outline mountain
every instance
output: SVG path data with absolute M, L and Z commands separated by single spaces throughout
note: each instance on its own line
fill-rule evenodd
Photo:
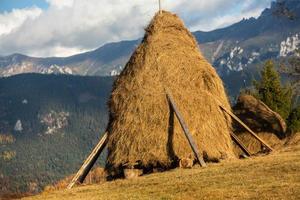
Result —
M 5 77 L 18 74 L 25 73 L 34 73 L 49 74 L 53 73 L 58 74 L 66 74 L 98 76 L 106 76 L 115 75 L 114 70 L 120 71 L 122 67 L 127 60 L 129 56 L 133 51 L 138 43 L 138 41 L 123 41 L 116 43 L 110 43 L 103 46 L 96 50 L 72 56 L 68 57 L 37 58 L 31 57 L 24 55 L 18 54 L 14 54 L 10 56 L 0 57 L 0 76 Z
M 113 77 L 82 77 L 62 75 L 52 75 L 25 74 L 4 78 L 0 78 L 0 199 L 2 194 L 27 192 L 34 193 L 40 191 L 43 187 L 75 172 L 98 141 L 106 127 L 108 117 L 108 113 L 106 103 L 111 91 L 113 81 Z M 100 163 L 103 163 L 103 159 L 100 159 Z
M 231 94 L 237 94 L 242 86 L 250 85 L 252 81 L 257 75 L 263 62 L 269 59 L 273 59 L 278 63 L 285 63 L 291 56 L 300 56 L 297 50 L 300 46 L 300 1 L 296 0 L 277 0 L 276 2 L 272 2 L 271 7 L 264 10 L 258 18 L 245 19 L 228 27 L 209 32 L 203 32 L 199 31 L 194 33 L 206 58 L 212 63 L 225 83 Z
M 243 85 L 249 85 L 259 70 L 260 65 L 267 59 L 274 59 L 278 61 L 282 61 L 293 55 L 300 55 L 295 52 L 300 45 L 300 1 L 296 0 L 277 0 L 276 2 L 272 2 L 271 7 L 264 10 L 258 18 L 245 19 L 228 27 L 208 32 L 196 31 L 194 34 L 205 57 L 211 62 L 225 82 L 225 84 L 231 94 L 236 94 Z M 118 75 L 123 68 L 132 53 L 141 40 L 134 40 L 107 44 L 93 51 L 64 58 L 35 58 L 17 54 L 5 57 L 0 57 L 0 76 L 9 76 L 17 74 L 31 72 L 48 74 L 53 73 L 73 74 L 82 75 L 110 76 Z

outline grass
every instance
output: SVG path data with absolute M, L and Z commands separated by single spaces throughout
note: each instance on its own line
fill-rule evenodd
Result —
M 232 199 L 300 199 L 300 145 L 292 147 L 289 147 L 265 156 L 255 157 L 243 160 L 238 160 L 231 162 L 225 162 L 217 164 L 209 164 L 207 168 L 196 167 L 192 169 L 177 169 L 162 173 L 157 173 L 145 176 L 132 180 L 118 180 L 97 185 L 93 185 L 78 187 L 68 191 L 59 191 L 48 193 L 44 193 L 40 195 L 26 198 L 26 200 L 73 200 L 86 199 L 90 200 L 103 199 L 115 200 L 120 199 L 159 199 L 163 200 L 174 199 Z

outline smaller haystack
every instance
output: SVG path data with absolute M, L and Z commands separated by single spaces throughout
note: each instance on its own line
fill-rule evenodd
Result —
M 277 113 L 272 110 L 265 104 L 261 101 L 250 95 L 240 95 L 237 102 L 233 109 L 235 114 L 253 130 L 257 132 L 268 132 L 276 134 L 277 136 L 281 138 L 285 137 L 287 127 L 285 122 L 283 118 Z M 242 127 L 237 126 L 237 131 L 244 131 Z
M 234 158 L 232 142 L 230 137 L 231 125 L 231 119 L 220 110 L 216 99 L 224 105 L 227 109 L 231 109 L 221 80 L 214 69 L 200 53 L 195 38 L 185 27 L 183 23 L 176 15 L 163 11 L 163 14 L 157 14 L 146 29 L 145 37 L 130 59 L 122 73 L 115 82 L 109 104 L 110 112 L 110 118 L 108 128 L 108 147 L 107 168 L 111 170 L 125 167 L 130 168 L 137 167 L 157 167 L 170 168 L 180 160 L 186 158 L 195 159 L 194 155 L 174 114 L 170 107 L 166 97 L 166 89 L 171 92 L 174 99 L 189 128 L 201 154 L 208 160 L 216 160 Z
M 286 124 L 282 117 L 277 113 L 273 111 L 265 104 L 261 101 L 250 95 L 240 95 L 237 102 L 233 109 L 235 114 L 253 130 L 257 133 L 258 136 L 266 142 L 274 149 L 279 149 L 285 143 L 281 139 L 285 136 L 286 128 Z M 247 132 L 246 133 L 245 129 L 238 124 L 235 124 L 235 131 L 238 135 L 239 138 L 247 148 L 252 154 L 256 154 L 265 151 L 264 147 L 260 142 Z M 242 153 L 240 149 L 235 145 L 235 154 L 241 155 Z

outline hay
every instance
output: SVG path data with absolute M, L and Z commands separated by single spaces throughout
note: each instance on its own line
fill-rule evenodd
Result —
M 264 147 L 260 142 L 247 132 L 245 132 L 239 134 L 238 137 L 252 154 L 264 153 Z M 269 145 L 274 149 L 279 149 L 283 146 L 284 142 L 283 140 L 280 140 L 276 134 L 267 132 L 261 132 L 256 134 L 262 139 Z M 243 153 L 241 149 L 236 145 L 234 145 L 235 147 L 235 152 L 237 156 L 242 155 Z
M 300 132 L 298 133 L 296 133 L 287 138 L 287 141 L 285 145 L 289 146 L 293 146 L 300 145 Z
M 110 111 L 110 119 L 108 127 L 108 149 L 107 168 L 117 168 L 123 165 L 133 166 L 137 163 L 145 167 L 170 167 L 181 158 L 195 158 L 178 122 L 170 108 L 166 98 L 165 87 L 170 91 L 192 134 L 199 148 L 200 153 L 206 155 L 207 160 L 215 160 L 234 157 L 232 142 L 230 138 L 231 120 L 218 107 L 214 97 L 218 99 L 227 109 L 231 109 L 221 80 L 214 69 L 200 53 L 196 41 L 192 35 L 184 26 L 183 22 L 175 15 L 165 11 L 161 14 L 157 14 L 151 22 L 146 31 L 145 37 L 130 59 L 122 73 L 115 82 L 109 105 Z
M 272 110 L 265 104 L 261 101 L 250 95 L 240 95 L 237 102 L 233 109 L 235 114 L 253 130 L 256 132 L 270 132 L 275 133 L 278 137 L 283 138 L 285 137 L 286 128 L 286 124 L 283 118 L 277 113 Z M 244 132 L 244 127 L 236 126 L 238 132 Z

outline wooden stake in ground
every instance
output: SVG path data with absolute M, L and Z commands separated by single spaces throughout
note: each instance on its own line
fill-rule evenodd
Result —
M 251 155 L 250 151 L 247 149 L 247 148 L 237 136 L 233 133 L 231 133 L 231 136 L 233 140 L 240 148 L 246 155 L 250 157 Z
M 273 151 L 273 149 L 263 140 L 255 133 L 245 124 L 234 114 L 229 110 L 224 107 L 225 106 L 219 105 L 221 109 L 225 111 L 228 114 L 236 121 L 241 125 L 253 136 L 258 140 L 268 149 L 270 150 L 268 151 Z
M 107 138 L 108 134 L 106 132 L 88 157 L 83 164 L 77 173 L 69 184 L 67 188 L 67 189 L 71 189 L 76 183 L 83 183 L 83 182 L 90 171 L 101 153 L 105 147 L 107 143 Z
M 191 135 L 185 122 L 182 116 L 176 106 L 175 102 L 170 94 L 167 93 L 167 97 L 170 104 L 175 113 L 178 120 L 181 126 L 188 141 L 199 163 L 202 167 L 206 167 L 206 163 L 205 163 L 203 158 L 199 153 L 197 146 Z

